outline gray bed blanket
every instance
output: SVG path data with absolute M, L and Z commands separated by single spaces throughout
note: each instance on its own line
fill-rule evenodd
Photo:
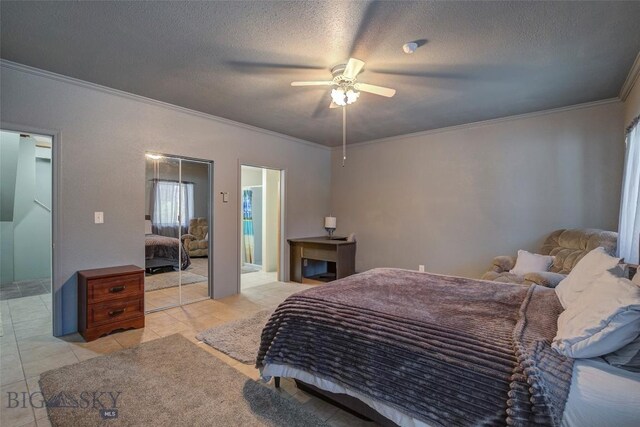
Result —
M 570 385 L 573 361 L 558 354 L 549 347 L 556 330 L 556 319 L 563 310 L 553 290 L 537 286 L 514 285 L 394 269 L 375 269 L 292 295 L 278 307 L 263 330 L 257 364 L 259 369 L 268 364 L 284 364 L 303 370 L 379 401 L 432 426 L 472 425 L 476 426 L 505 425 L 560 425 Z
M 177 269 L 181 263 L 181 269 L 184 270 L 191 264 L 190 257 L 179 239 L 175 238 L 152 234 L 148 235 L 145 235 L 145 260 L 158 259 L 166 260 L 171 265 Z

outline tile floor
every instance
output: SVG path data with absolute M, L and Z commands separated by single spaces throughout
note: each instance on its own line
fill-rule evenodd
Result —
M 137 345 L 143 342 L 176 333 L 181 334 L 250 378 L 258 379 L 258 371 L 251 366 L 242 364 L 195 339 L 196 332 L 238 318 L 246 317 L 257 311 L 275 306 L 290 294 L 309 287 L 301 284 L 274 282 L 250 288 L 241 294 L 218 300 L 208 300 L 147 315 L 145 328 L 118 333 L 87 343 L 77 334 L 56 338 L 51 336 L 51 300 L 48 294 L 0 301 L 1 326 L 2 334 L 0 338 L 0 382 L 2 398 L 0 409 L 0 423 L 2 427 L 33 426 L 50 426 L 46 409 L 28 406 L 24 408 L 8 408 L 8 392 L 25 392 L 34 393 L 39 391 L 39 375 L 46 371 Z M 314 412 L 334 426 L 371 426 L 375 424 L 365 422 L 325 402 L 297 389 L 292 381 L 282 379 L 280 392 L 287 398 L 295 400 L 309 410 Z
M 260 271 L 256 272 L 253 272 L 241 274 L 241 288 L 243 292 L 254 287 L 263 285 L 277 281 L 277 272 L 265 272 Z
M 45 294 L 51 294 L 51 282 L 50 278 L 43 278 L 41 279 L 36 279 L 0 284 L 0 300 L 6 300 L 31 296 L 35 296 Z

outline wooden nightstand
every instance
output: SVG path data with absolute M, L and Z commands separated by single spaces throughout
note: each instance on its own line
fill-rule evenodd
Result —
M 78 271 L 78 331 L 88 342 L 115 331 L 136 328 L 144 328 L 144 269 L 131 265 L 124 266 Z

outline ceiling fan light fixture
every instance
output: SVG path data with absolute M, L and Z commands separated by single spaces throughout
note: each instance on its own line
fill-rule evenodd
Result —
M 331 97 L 334 103 L 340 106 L 345 106 L 347 102 L 346 103 L 346 98 L 344 89 L 340 88 L 336 88 L 338 89 L 332 89 L 331 93 Z
M 355 102 L 359 98 L 360 94 L 361 93 L 352 89 L 350 89 L 346 92 L 347 104 L 351 104 Z
M 346 89 L 341 87 L 341 88 L 332 89 L 331 93 L 331 97 L 334 103 L 339 106 L 345 106 L 353 103 L 357 100 L 361 93 L 351 88 Z

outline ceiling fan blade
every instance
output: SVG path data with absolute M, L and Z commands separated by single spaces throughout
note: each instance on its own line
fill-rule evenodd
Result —
M 350 58 L 346 65 L 344 72 L 342 73 L 345 78 L 350 79 L 355 79 L 360 72 L 363 68 L 365 64 L 363 61 L 354 58 Z
M 259 71 L 262 73 L 280 73 L 289 71 L 306 70 L 322 70 L 327 69 L 324 67 L 311 65 L 299 64 L 275 63 L 260 62 L 240 61 L 228 61 L 227 65 L 240 72 L 255 72 Z
M 387 97 L 393 97 L 397 90 L 389 88 L 368 84 L 364 83 L 356 83 L 354 86 L 356 90 L 367 92 Z
M 445 72 L 423 71 L 400 71 L 380 69 L 375 69 L 373 70 L 369 69 L 368 71 L 378 74 L 395 75 L 399 76 L 418 77 L 432 78 L 451 79 L 465 79 L 469 76 L 459 73 Z
M 340 106 L 334 102 L 332 101 L 329 106 L 330 109 L 339 108 Z
M 330 86 L 334 84 L 334 82 L 332 81 L 293 81 L 295 82 L 291 82 L 291 86 L 297 87 L 298 86 Z

